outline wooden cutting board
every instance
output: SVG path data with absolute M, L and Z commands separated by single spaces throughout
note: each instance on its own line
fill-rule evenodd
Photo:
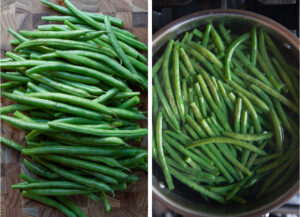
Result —
M 1 168 L 0 166 L 1 175 L 0 179 L 1 185 L 0 203 L 1 217 L 60 217 L 64 216 L 57 210 L 30 200 L 22 198 L 19 190 L 11 190 L 10 185 L 23 181 L 18 177 L 21 171 L 28 173 L 25 168 L 21 166 L 22 156 L 15 151 L 1 145 L 0 156 Z M 140 178 L 136 185 L 128 186 L 126 192 L 116 193 L 115 197 L 109 197 L 112 210 L 108 215 L 105 211 L 102 201 L 97 203 L 80 196 L 73 196 L 74 202 L 81 207 L 88 217 L 100 217 L 104 216 L 123 217 L 142 217 L 147 216 L 147 175 L 143 172 L 136 173 Z M 8 41 L 14 38 L 8 33 L 7 28 L 11 28 L 15 30 L 23 29 L 28 30 L 36 29 L 38 25 L 48 23 L 40 20 L 42 16 L 59 14 L 53 10 L 39 2 L 39 0 L 1 0 L 0 3 L 1 36 L 0 41 L 1 57 L 3 57 L 6 50 L 13 50 Z M 124 27 L 139 37 L 142 42 L 147 43 L 147 0 L 70 0 L 80 9 L 91 12 L 99 12 L 117 17 L 124 20 Z M 1 121 L 1 134 L 5 137 L 25 145 L 24 132 L 12 127 Z M 10 104 L 9 100 L 1 98 L 1 107 Z M 49 0 L 62 5 L 63 0 Z M 142 145 L 146 146 L 147 140 L 145 137 Z M 147 103 L 146 97 L 141 101 Z M 147 105 L 142 107 L 147 110 Z

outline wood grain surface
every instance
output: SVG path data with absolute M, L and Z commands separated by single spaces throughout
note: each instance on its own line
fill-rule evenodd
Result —
M 10 185 L 23 181 L 18 177 L 20 172 L 29 173 L 21 164 L 22 158 L 17 152 L 1 145 L 0 154 L 0 161 L 1 165 L 0 170 L 1 175 L 0 180 L 1 184 L 0 205 L 1 217 L 60 217 L 65 216 L 57 210 L 30 200 L 22 198 L 19 190 L 11 190 Z M 109 199 L 112 209 L 110 213 L 106 213 L 102 201 L 97 203 L 80 196 L 71 197 L 78 206 L 86 213 L 88 217 L 100 217 L 104 216 L 113 217 L 142 217 L 147 216 L 147 175 L 143 172 L 136 172 L 140 179 L 135 185 L 129 185 L 126 192 L 117 192 L 114 197 L 110 196 Z M 12 49 L 8 41 L 14 38 L 8 33 L 7 28 L 11 28 L 15 30 L 23 29 L 28 30 L 36 29 L 38 25 L 50 23 L 49 22 L 41 21 L 41 17 L 45 15 L 53 15 L 58 14 L 53 10 L 39 2 L 39 0 L 0 0 L 0 6 L 1 10 L 0 17 L 1 25 L 0 34 L 0 41 L 1 57 L 4 57 L 4 52 Z M 80 9 L 91 12 L 99 12 L 117 17 L 124 20 L 124 27 L 139 37 L 142 42 L 147 43 L 147 0 L 70 0 Z M 1 121 L 1 135 L 25 145 L 24 132 L 12 127 Z M 1 98 L 1 106 L 5 106 L 11 103 L 8 99 Z M 141 100 L 144 104 L 142 109 L 147 110 L 147 97 Z M 63 0 L 49 0 L 62 5 Z M 146 146 L 147 140 L 145 137 L 142 146 Z M 145 122 L 143 127 L 147 127 Z

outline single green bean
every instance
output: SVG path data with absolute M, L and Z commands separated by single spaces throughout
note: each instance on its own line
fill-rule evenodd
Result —
M 224 143 L 237 145 L 252 151 L 258 154 L 262 155 L 266 155 L 266 153 L 262 150 L 251 144 L 240 140 L 223 137 L 212 137 L 208 138 L 202 139 L 186 147 L 189 148 L 195 147 L 199 146 L 212 143 Z
M 172 190 L 174 189 L 174 186 L 171 175 L 170 176 L 169 168 L 166 161 L 164 154 L 163 143 L 162 124 L 163 120 L 162 113 L 161 110 L 158 115 L 156 126 L 156 142 L 159 159 L 160 163 L 161 163 L 162 167 L 166 180 L 167 184 L 169 189 Z

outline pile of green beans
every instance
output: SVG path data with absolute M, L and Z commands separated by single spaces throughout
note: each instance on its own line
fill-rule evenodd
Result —
M 244 203 L 267 195 L 282 188 L 299 167 L 299 135 L 298 131 L 299 111 L 299 74 L 284 56 L 268 33 L 254 27 L 248 32 L 235 32 L 221 24 L 208 24 L 203 30 L 195 29 L 174 40 L 170 40 L 166 46 L 163 55 L 155 61 L 153 68 L 153 141 L 152 145 L 153 157 L 157 165 L 161 167 L 166 186 L 171 190 L 181 188 L 184 184 L 199 193 L 205 201 L 211 200 L 223 203 Z
M 146 45 L 141 42 L 130 32 L 121 28 L 124 22 L 117 18 L 100 14 L 81 11 L 68 0 L 64 1 L 66 7 L 59 6 L 46 0 L 40 2 L 67 16 L 45 16 L 42 20 L 64 22 L 63 24 L 52 24 L 39 26 L 38 30 L 15 32 L 9 28 L 9 32 L 16 38 L 10 43 L 17 46 L 13 52 L 6 52 L 6 58 L 0 60 L 1 92 L 1 96 L 6 98 L 16 103 L 0 108 L 0 119 L 13 126 L 25 131 L 26 147 L 1 136 L 0 142 L 26 156 L 23 162 L 24 167 L 37 177 L 35 178 L 22 173 L 20 177 L 26 182 L 12 184 L 12 189 L 21 189 L 23 196 L 58 209 L 67 216 L 86 216 L 68 197 L 72 195 L 82 195 L 96 202 L 102 199 L 107 211 L 111 211 L 107 194 L 114 196 L 114 191 L 125 191 L 128 184 L 134 184 L 140 179 L 133 173 L 137 170 L 147 171 L 147 150 L 139 146 L 141 141 L 147 133 L 147 129 L 143 127 L 146 119 L 145 112 L 141 111 L 141 93 L 145 93 L 147 89 L 147 59 L 143 54 L 147 49 Z

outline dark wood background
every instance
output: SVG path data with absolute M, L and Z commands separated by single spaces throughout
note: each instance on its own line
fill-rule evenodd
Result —
M 1 173 L 0 171 L 1 192 L 0 197 L 1 217 L 60 217 L 64 216 L 58 211 L 30 200 L 22 198 L 19 190 L 11 190 L 10 185 L 23 181 L 18 178 L 20 172 L 24 172 L 29 173 L 21 166 L 22 157 L 15 151 L 1 145 L 0 153 Z M 147 178 L 146 174 L 142 172 L 136 173 L 140 178 L 136 185 L 129 186 L 126 192 L 116 193 L 115 197 L 109 197 L 112 210 L 108 215 L 105 211 L 102 201 L 96 203 L 79 196 L 73 196 L 74 200 L 87 215 L 89 217 L 100 217 L 104 216 L 115 217 L 142 217 L 147 216 Z M 1 34 L 0 41 L 1 57 L 3 57 L 6 50 L 13 50 L 8 41 L 14 38 L 8 33 L 7 28 L 11 28 L 15 30 L 23 29 L 28 30 L 36 29 L 38 25 L 48 23 L 40 20 L 42 16 L 59 14 L 53 10 L 39 2 L 39 0 L 1 0 L 0 3 L 1 12 L 0 16 L 1 26 Z M 99 12 L 117 17 L 124 20 L 124 27 L 139 37 L 142 42 L 147 43 L 147 0 L 70 0 L 80 9 L 91 12 Z M 24 133 L 17 129 L 12 127 L 1 121 L 1 134 L 8 138 L 25 145 Z M 1 106 L 7 105 L 11 102 L 1 97 Z M 62 5 L 63 0 L 49 0 Z M 147 140 L 145 137 L 143 147 L 147 145 Z M 146 96 L 142 102 L 147 103 Z

